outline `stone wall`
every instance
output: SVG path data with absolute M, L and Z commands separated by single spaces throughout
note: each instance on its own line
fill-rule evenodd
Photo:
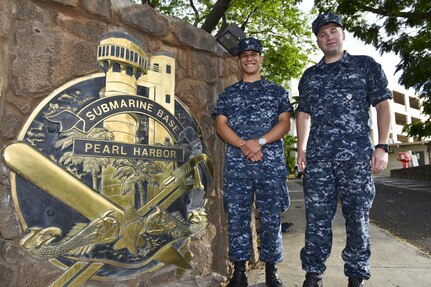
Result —
M 222 164 L 223 144 L 215 134 L 211 112 L 215 104 L 216 96 L 224 87 L 238 80 L 239 72 L 236 59 L 230 56 L 219 46 L 211 35 L 183 21 L 163 16 L 148 6 L 134 4 L 128 0 L 0 0 L 0 145 L 1 149 L 14 141 L 26 120 L 39 103 L 54 90 L 66 82 L 81 76 L 100 71 L 95 55 L 101 35 L 110 31 L 122 31 L 127 32 L 143 42 L 148 52 L 167 51 L 173 54 L 176 59 L 176 96 L 187 105 L 202 130 L 215 170 L 215 179 L 208 193 L 207 209 L 210 221 L 207 230 L 196 240 L 192 240 L 190 248 L 195 253 L 194 270 L 178 280 L 173 276 L 173 267 L 166 267 L 139 277 L 120 282 L 101 282 L 89 281 L 86 286 L 218 286 L 230 269 L 226 261 L 227 241 L 225 219 L 222 204 Z M 24 235 L 13 206 L 8 168 L 1 161 L 0 210 L 0 280 L 2 286 L 47 286 L 64 272 L 46 260 L 39 260 L 29 255 L 19 244 L 20 238 Z

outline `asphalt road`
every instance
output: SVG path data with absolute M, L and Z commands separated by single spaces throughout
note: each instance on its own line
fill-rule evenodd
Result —
M 431 182 L 413 180 L 397 179 L 386 177 L 375 177 L 376 195 L 370 214 L 370 221 L 379 227 L 417 247 L 429 255 L 431 255 Z

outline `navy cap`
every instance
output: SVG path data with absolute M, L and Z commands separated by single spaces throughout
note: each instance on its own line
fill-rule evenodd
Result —
M 238 48 L 237 55 L 244 51 L 256 51 L 260 53 L 262 52 L 262 45 L 260 41 L 254 38 L 243 38 L 245 39 L 241 39 L 238 44 Z
M 343 28 L 343 25 L 341 17 L 339 15 L 335 14 L 330 11 L 329 11 L 319 15 L 313 22 L 312 25 L 312 32 L 316 35 L 321 27 L 329 23 L 334 23 Z

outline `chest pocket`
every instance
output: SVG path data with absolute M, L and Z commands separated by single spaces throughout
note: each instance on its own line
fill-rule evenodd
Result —
M 257 112 L 258 114 L 259 112 L 259 118 L 264 122 L 271 122 L 278 117 L 278 100 L 277 102 L 273 95 L 262 95 L 258 100 L 256 104 Z
M 361 80 L 351 81 L 344 83 L 344 85 L 339 85 L 336 89 L 341 96 L 340 100 L 342 105 L 349 109 L 350 113 L 361 112 L 367 112 L 371 103 L 367 94 L 367 89 L 366 84 L 364 79 Z

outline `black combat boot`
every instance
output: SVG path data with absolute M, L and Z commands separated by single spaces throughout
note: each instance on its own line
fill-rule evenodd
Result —
M 349 282 L 348 287 L 364 287 L 364 279 L 356 277 L 349 277 Z
M 234 262 L 234 272 L 232 277 L 227 287 L 247 287 L 248 285 L 247 276 L 245 268 L 245 261 L 238 261 Z
M 266 281 L 266 286 L 269 287 L 281 287 L 283 286 L 282 282 L 279 278 L 278 276 L 277 269 L 274 263 L 266 263 L 265 269 Z
M 303 284 L 303 287 L 323 287 L 322 276 L 321 274 L 311 272 L 307 272 L 305 278 L 306 276 L 306 279 Z

